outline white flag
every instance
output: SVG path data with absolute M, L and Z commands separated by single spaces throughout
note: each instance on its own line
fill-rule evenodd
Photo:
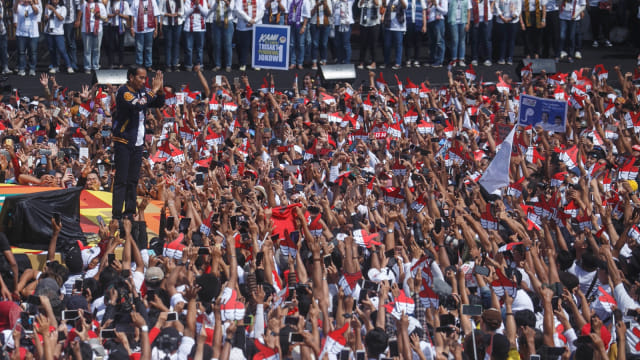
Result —
M 489 193 L 493 193 L 500 190 L 501 188 L 509 185 L 509 171 L 512 148 L 513 138 L 517 127 L 514 126 L 504 141 L 500 144 L 500 148 L 482 176 L 479 182 L 485 189 Z

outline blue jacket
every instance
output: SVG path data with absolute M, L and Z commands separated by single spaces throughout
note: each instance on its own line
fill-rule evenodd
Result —
M 151 91 L 146 89 L 137 92 L 125 84 L 118 89 L 116 96 L 116 108 L 112 130 L 113 140 L 119 142 L 126 144 L 130 143 L 135 145 L 138 136 L 140 116 L 146 116 L 147 108 L 160 107 L 164 105 L 164 94 L 156 95 Z

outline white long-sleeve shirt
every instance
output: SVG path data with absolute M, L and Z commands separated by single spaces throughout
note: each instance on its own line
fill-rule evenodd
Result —
M 62 20 L 59 20 L 52 10 L 48 9 L 45 10 L 45 14 L 48 20 L 45 24 L 44 31 L 46 34 L 55 35 L 64 35 L 64 19 L 66 15 L 66 7 L 59 5 L 56 8 L 57 13 L 62 17 Z
M 579 20 L 580 15 L 586 6 L 586 0 L 571 0 L 569 1 L 562 1 L 559 6 L 560 6 L 560 10 L 559 17 L 562 20 Z
M 213 0 L 213 4 L 210 11 L 209 16 L 214 24 L 219 21 L 224 23 L 226 15 L 227 19 L 227 24 L 232 22 L 236 22 L 236 18 L 235 14 L 234 9 L 236 5 L 236 0 L 231 0 L 228 5 L 224 0 Z
M 184 22 L 184 5 L 178 6 L 178 0 L 161 0 L 157 2 L 159 7 L 162 15 L 162 25 L 182 25 Z M 169 17 L 165 14 L 172 14 L 177 12 L 178 16 L 174 17 Z
M 155 31 L 158 26 L 157 24 L 161 15 L 162 15 L 157 4 L 155 0 L 133 0 L 130 8 L 130 12 L 133 19 L 133 28 L 136 33 L 147 33 Z M 153 14 L 155 18 L 155 27 L 150 27 L 147 11 L 152 11 L 148 8 L 150 2 L 153 9 Z M 142 17 L 144 26 L 142 31 L 138 31 L 138 13 L 139 9 L 143 9 L 144 13 Z
M 201 0 L 196 3 L 191 1 L 187 1 L 184 5 L 184 13 L 185 19 L 184 24 L 183 31 L 190 32 L 202 32 L 206 31 L 205 20 L 209 12 L 207 1 Z
M 427 8 L 427 22 L 430 22 L 438 20 L 442 20 L 448 12 L 448 0 L 437 0 L 436 5 L 428 1 Z
M 522 4 L 521 0 L 496 0 L 496 21 L 499 23 L 504 23 L 500 17 L 502 16 L 508 19 L 511 18 L 510 23 L 515 23 L 519 21 L 519 19 L 522 7 Z
M 92 3 L 86 3 L 81 6 L 82 10 L 82 14 L 81 33 L 92 33 L 97 20 L 98 24 L 98 33 L 102 32 L 102 18 L 107 18 L 107 12 L 105 6 L 100 2 L 96 2 Z M 88 26 L 87 27 L 86 16 L 87 8 L 90 13 Z M 99 14 L 100 19 L 96 19 L 95 16 L 96 13 L 100 13 Z
M 241 31 L 249 31 L 254 29 L 247 23 L 253 19 L 255 24 L 261 24 L 265 9 L 265 2 L 262 0 L 238 0 L 235 4 L 235 14 L 237 18 L 237 23 L 236 30 Z M 255 17 L 251 16 L 255 13 Z
M 31 5 L 18 4 L 16 13 L 14 13 L 14 21 L 17 25 L 16 32 L 16 36 L 35 38 L 39 37 L 39 33 L 38 24 L 41 20 L 42 8 L 40 4 L 34 6 L 37 10 L 36 12 Z

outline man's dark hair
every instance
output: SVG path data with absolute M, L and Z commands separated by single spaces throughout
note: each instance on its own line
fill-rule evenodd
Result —
M 536 318 L 534 313 L 530 310 L 519 310 L 521 311 L 516 311 L 514 314 L 514 318 L 517 326 L 526 326 L 534 328 L 536 323 Z
M 386 350 L 388 343 L 388 337 L 383 328 L 376 327 L 376 328 L 368 332 L 365 336 L 365 347 L 367 354 L 368 358 L 377 358 Z
M 130 78 L 136 75 L 137 75 L 138 70 L 141 69 L 146 71 L 145 67 L 141 65 L 131 65 L 127 70 L 127 80 L 130 80 Z
M 82 342 L 80 344 L 80 352 L 81 356 L 79 359 L 73 351 L 71 352 L 73 360 L 77 360 L 90 359 L 93 357 L 93 352 L 91 347 L 88 343 Z

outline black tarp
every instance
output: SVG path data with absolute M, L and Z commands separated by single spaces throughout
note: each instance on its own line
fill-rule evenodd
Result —
M 4 232 L 8 237 L 11 245 L 25 248 L 47 250 L 52 233 L 51 219 L 54 212 L 61 213 L 62 229 L 57 242 L 57 251 L 63 250 L 76 240 L 84 241 L 85 237 L 80 226 L 80 195 L 83 188 L 78 187 L 66 189 L 49 191 L 6 197 L 0 213 L 0 231 Z

